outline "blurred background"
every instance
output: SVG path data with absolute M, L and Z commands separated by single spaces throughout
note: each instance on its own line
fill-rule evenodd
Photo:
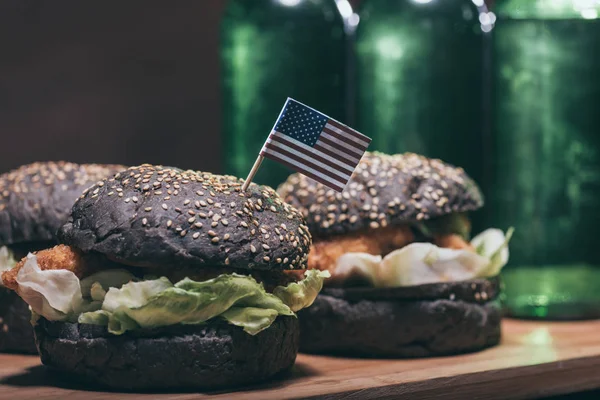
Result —
M 138 164 L 146 162 L 246 176 L 288 95 L 352 126 L 374 139 L 370 149 L 392 152 L 414 151 L 462 166 L 482 186 L 487 206 L 473 216 L 474 232 L 488 227 L 517 228 L 511 244 L 511 261 L 505 275 L 508 309 L 512 315 L 527 318 L 579 319 L 600 317 L 600 257 L 595 240 L 600 234 L 600 112 L 600 0 L 184 0 L 168 3 L 154 0 L 100 1 L 1 0 L 0 4 L 0 172 L 37 160 Z M 267 159 L 254 180 L 277 186 L 291 171 Z
M 219 25 L 225 2 L 220 0 L 182 0 L 175 3 L 154 0 L 94 1 L 63 0 L 55 2 L 32 0 L 8 0 L 0 2 L 0 132 L 3 150 L 0 159 L 0 170 L 4 171 L 30 161 L 64 159 L 77 162 L 113 162 L 132 164 L 147 162 L 214 171 L 221 171 L 219 64 L 218 57 Z

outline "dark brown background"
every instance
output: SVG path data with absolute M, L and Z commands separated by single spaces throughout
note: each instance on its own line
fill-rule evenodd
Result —
M 219 170 L 219 136 L 218 25 L 224 2 L 215 0 L 155 1 L 151 0 L 105 1 L 70 1 L 1 0 L 0 5 L 0 133 L 1 143 L 0 172 L 33 160 L 66 159 L 81 162 L 161 163 L 199 169 Z
M 169 1 L 143 0 L 109 1 L 87 0 L 0 0 L 0 172 L 34 161 L 64 159 L 79 162 L 116 162 L 130 164 L 148 162 L 220 172 L 220 111 L 218 45 L 218 26 L 226 0 L 187 0 Z

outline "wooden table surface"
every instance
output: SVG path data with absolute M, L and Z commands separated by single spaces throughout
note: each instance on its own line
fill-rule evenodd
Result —
M 273 399 L 314 397 L 360 399 L 402 398 L 421 399 L 527 399 L 600 388 L 600 321 L 561 323 L 546 323 L 506 320 L 503 326 L 503 343 L 498 347 L 470 355 L 413 360 L 369 360 L 300 355 L 292 372 L 284 378 L 269 384 L 228 393 L 127 394 L 103 392 L 59 380 L 42 366 L 36 356 L 0 355 L 0 399 L 51 399 L 172 399 L 183 400 L 196 398 L 249 399 Z

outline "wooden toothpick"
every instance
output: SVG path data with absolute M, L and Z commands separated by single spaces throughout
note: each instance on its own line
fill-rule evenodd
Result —
M 263 155 L 259 155 L 254 164 L 248 176 L 243 184 L 241 190 L 245 192 L 248 188 L 253 179 L 261 164 L 264 159 Z

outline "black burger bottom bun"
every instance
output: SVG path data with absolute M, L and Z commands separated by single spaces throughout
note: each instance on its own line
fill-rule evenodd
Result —
M 177 325 L 159 329 L 134 331 L 118 336 L 110 334 L 101 326 L 48 321 L 42 318 L 35 325 L 35 334 L 43 364 L 66 373 L 75 378 L 115 389 L 126 390 L 200 389 L 209 390 L 261 382 L 291 367 L 297 355 L 299 340 L 299 325 L 296 317 L 278 317 L 270 327 L 254 336 L 245 333 L 241 328 L 216 320 L 200 325 Z
M 499 344 L 501 334 L 501 308 L 499 300 L 500 285 L 497 279 L 423 285 L 414 287 L 382 289 L 369 288 L 361 289 L 324 289 L 310 308 L 303 309 L 298 313 L 301 329 L 300 351 L 305 353 L 384 358 L 411 358 L 449 355 L 476 351 Z
M 37 354 L 37 350 L 35 346 L 33 330 L 31 324 L 31 313 L 27 304 L 13 291 L 0 286 L 0 352 L 9 353 Z

